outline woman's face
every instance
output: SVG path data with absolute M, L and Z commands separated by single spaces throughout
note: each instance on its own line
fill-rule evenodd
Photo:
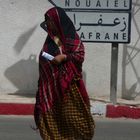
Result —
M 46 24 L 50 32 L 52 32 L 52 33 L 55 37 L 58 33 L 58 31 L 56 26 L 53 21 L 54 20 L 52 20 L 49 18 L 46 19 L 45 17 Z

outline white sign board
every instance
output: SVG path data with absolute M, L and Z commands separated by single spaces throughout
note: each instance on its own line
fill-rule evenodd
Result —
M 128 27 L 130 27 L 130 14 L 128 13 L 117 13 L 103 12 L 105 13 L 99 12 L 94 12 L 90 11 L 92 12 L 67 12 L 68 16 L 70 17 L 73 22 L 80 37 L 84 42 L 118 42 L 122 43 L 129 42 L 130 40 L 130 36 L 129 38 L 130 32 L 130 31 Z
M 49 0 L 53 5 L 58 6 L 64 9 L 67 13 L 67 14 L 73 22 L 80 37 L 84 42 L 97 42 L 114 43 L 112 42 L 121 43 L 129 43 L 130 41 L 130 37 L 131 17 L 131 11 L 130 13 L 131 8 L 132 0 Z
M 130 10 L 131 8 L 131 0 L 49 0 L 53 5 L 58 6 L 65 9 L 66 10 L 86 10 L 84 9 L 89 10 L 104 10 L 102 9 L 107 10 Z

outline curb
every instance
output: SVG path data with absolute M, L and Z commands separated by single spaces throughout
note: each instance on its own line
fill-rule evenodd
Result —
M 140 107 L 129 106 L 125 105 L 116 105 L 101 103 L 91 103 L 91 111 L 93 115 L 98 115 L 103 116 L 109 118 L 123 118 L 121 117 L 125 118 L 138 119 L 140 119 Z
M 34 104 L 23 104 L 9 103 L 0 103 L 0 115 L 33 115 L 34 109 Z
M 123 117 L 128 118 L 136 119 L 140 119 L 140 108 L 136 107 L 128 106 L 119 106 L 107 105 L 107 108 L 106 117 L 115 118 Z
M 99 103 L 92 103 L 91 106 L 91 112 L 93 115 L 97 115 L 102 116 L 109 118 L 120 118 L 122 117 L 136 119 L 140 119 L 140 108 L 138 107 L 129 106 L 121 105 L 115 105 Z M 26 104 L 10 103 L 0 103 L 0 115 L 33 115 L 34 109 L 34 104 Z

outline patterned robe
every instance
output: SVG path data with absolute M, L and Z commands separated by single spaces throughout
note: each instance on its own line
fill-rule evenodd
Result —
M 79 37 L 72 22 L 66 14 L 64 10 L 58 7 L 54 7 L 47 11 L 44 18 L 49 18 L 51 21 L 51 26 L 47 27 L 48 36 L 40 53 L 39 60 L 39 71 L 38 90 L 36 96 L 36 101 L 34 113 L 35 121 L 38 128 L 41 136 L 43 140 L 72 140 L 76 139 L 91 140 L 93 136 L 94 132 L 94 121 L 90 112 L 90 106 L 89 99 L 84 83 L 82 79 L 82 64 L 84 60 L 84 46 Z M 62 45 L 61 46 L 62 53 L 66 55 L 67 59 L 59 65 L 56 65 L 50 61 L 42 57 L 42 51 L 47 52 L 55 57 L 61 53 L 59 44 L 55 43 L 55 35 L 60 39 Z

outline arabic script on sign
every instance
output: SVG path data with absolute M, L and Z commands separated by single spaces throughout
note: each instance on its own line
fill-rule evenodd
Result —
M 107 41 L 105 42 L 115 41 L 128 42 L 127 37 L 129 33 L 128 26 L 129 28 L 129 22 L 130 18 L 129 13 L 113 13 L 113 14 L 109 12 L 104 13 L 100 12 L 67 12 L 68 15 L 72 20 L 79 35 L 83 41 L 91 40 L 96 41 Z

